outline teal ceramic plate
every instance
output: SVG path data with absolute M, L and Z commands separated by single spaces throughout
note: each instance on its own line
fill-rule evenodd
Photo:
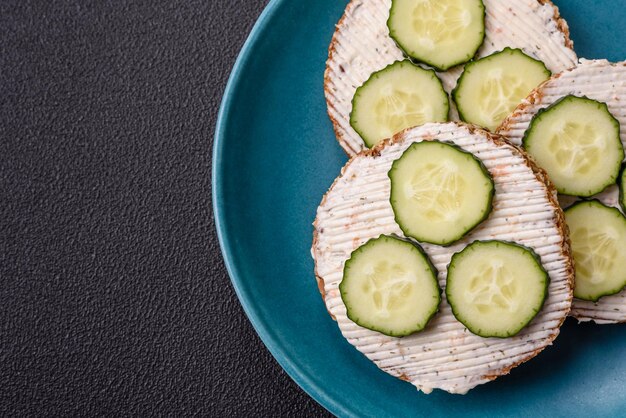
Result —
M 567 321 L 555 343 L 534 359 L 493 382 L 478 387 L 465 396 L 453 395 L 438 391 L 426 396 L 413 387 L 384 373 L 346 342 L 326 311 L 315 282 L 310 254 L 312 227 L 317 205 L 347 159 L 337 143 L 327 116 L 323 92 L 323 72 L 329 43 L 336 23 L 342 14 L 346 0 L 273 0 L 267 7 L 254 28 L 237 61 L 224 96 L 216 133 L 213 161 L 213 196 L 217 227 L 226 264 L 241 303 L 262 340 L 290 376 L 323 406 L 339 416 L 481 416 L 605 416 L 626 414 L 626 326 L 577 325 L 572 319 Z M 563 16 L 567 19 L 579 57 L 626 60 L 626 37 L 623 31 L 626 20 L 626 0 L 556 0 Z

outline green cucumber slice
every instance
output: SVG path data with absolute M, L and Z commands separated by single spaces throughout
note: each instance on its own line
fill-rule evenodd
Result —
M 442 245 L 448 245 L 458 240 L 489 216 L 491 211 L 494 192 L 493 180 L 480 160 L 456 146 L 438 141 L 424 141 L 410 145 L 402 156 L 394 162 L 388 174 L 391 181 L 390 202 L 397 222 L 404 234 L 419 241 Z
M 622 209 L 626 214 L 626 195 L 625 191 L 626 185 L 626 165 L 624 165 L 622 169 L 621 174 L 619 178 L 619 202 Z
M 416 60 L 427 64 L 439 70 L 444 71 L 456 65 L 469 61 L 476 53 L 478 49 L 483 42 L 485 34 L 485 8 L 481 0 L 392 0 L 389 18 L 387 22 L 390 35 L 401 49 L 410 57 Z
M 560 194 L 588 197 L 598 193 L 616 182 L 624 155 L 624 151 L 620 137 L 620 124 L 609 111 L 606 104 L 583 97 L 568 95 L 535 115 L 530 124 L 523 139 L 523 145 L 526 150 L 548 174 Z
M 367 146 L 371 148 L 382 140 L 390 137 L 404 129 L 430 122 L 445 122 L 448 118 L 449 106 L 448 97 L 439 79 L 434 71 L 421 68 L 406 60 L 396 62 L 377 72 L 373 73 L 367 81 L 356 90 L 352 103 L 352 110 L 350 116 L 350 123 L 353 128 L 362 138 Z
M 578 202 L 565 210 L 565 217 L 570 233 L 571 246 L 576 269 L 574 296 L 579 299 L 597 301 L 603 296 L 619 293 L 626 285 L 626 218 L 618 209 L 609 207 L 596 200 Z
M 360 326 L 391 336 L 400 337 L 422 330 L 437 311 L 441 298 L 441 293 L 436 278 L 437 272 L 421 248 L 416 244 L 390 236 L 383 235 L 371 240 L 354 251 L 344 265 L 343 279 L 339 286 L 342 299 L 347 309 L 347 317 Z
M 549 277 L 542 265 L 537 254 L 531 249 L 517 244 L 500 241 L 476 241 L 458 253 L 454 254 L 448 267 L 446 295 L 455 317 L 473 333 L 479 336 L 504 338 L 516 335 L 534 318 L 541 309 L 548 293 Z
M 535 88 L 550 77 L 551 73 L 542 62 L 528 56 L 519 49 L 504 48 L 506 49 L 470 63 L 466 66 L 452 94 L 462 120 L 485 128 L 493 132 L 501 123 L 520 103 Z

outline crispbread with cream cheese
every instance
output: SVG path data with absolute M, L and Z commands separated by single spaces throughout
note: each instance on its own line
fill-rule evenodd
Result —
M 611 63 L 606 60 L 581 60 L 580 64 L 574 68 L 555 75 L 532 92 L 528 97 L 498 128 L 498 132 L 506 136 L 515 144 L 521 144 L 525 133 L 533 117 L 539 110 L 547 107 L 566 95 L 584 96 L 607 104 L 610 112 L 620 122 L 620 136 L 623 144 L 626 148 L 626 62 Z M 580 321 L 594 321 L 601 324 L 608 323 L 626 322 L 626 289 L 617 294 L 603 297 L 597 302 L 574 299 L 571 314 Z M 594 197 L 607 205 L 620 209 L 618 188 L 615 184 Z M 578 199 L 568 196 L 560 196 L 561 205 L 566 208 Z
M 329 56 L 326 66 L 324 87 L 328 110 L 338 141 L 347 154 L 351 156 L 366 148 L 363 141 L 350 125 L 349 118 L 352 107 L 352 99 L 357 88 L 365 82 L 371 74 L 404 57 L 390 36 L 386 25 L 392 0 L 352 0 L 347 6 L 344 14 L 338 23 L 329 48 Z M 557 8 L 548 0 L 483 0 L 486 9 L 485 26 L 485 40 L 476 57 L 487 56 L 506 47 L 519 48 L 529 55 L 543 61 L 551 72 L 560 72 L 575 65 L 577 58 L 571 41 L 567 24 L 560 16 Z M 457 66 L 447 71 L 437 73 L 448 93 L 454 88 L 464 66 Z M 452 105 L 451 116 L 453 120 L 459 119 Z
M 514 367 L 528 360 L 552 343 L 569 311 L 572 297 L 573 270 L 563 214 L 556 199 L 556 193 L 543 172 L 534 165 L 522 151 L 499 136 L 475 127 L 456 122 L 428 124 L 406 130 L 383 142 L 372 149 L 364 151 L 350 160 L 321 202 L 314 225 L 314 240 L 312 250 L 318 282 L 328 311 L 336 320 L 345 338 L 383 370 L 414 385 L 426 394 L 436 388 L 453 393 L 464 393 L 476 386 L 508 373 Z M 468 235 L 449 247 L 421 244 L 439 272 L 438 280 L 441 287 L 445 288 L 446 268 L 453 254 L 475 240 L 499 239 L 516 242 L 533 249 L 539 256 L 550 277 L 549 294 L 542 309 L 530 324 L 512 338 L 482 338 L 471 333 L 454 317 L 444 295 L 439 310 L 424 331 L 401 338 L 393 338 L 361 327 L 349 320 L 338 287 L 342 279 L 344 264 L 354 250 L 370 239 L 383 234 L 403 235 L 395 221 L 390 202 L 390 182 L 388 172 L 392 164 L 413 143 L 425 140 L 449 141 L 478 157 L 493 176 L 496 190 L 491 216 Z

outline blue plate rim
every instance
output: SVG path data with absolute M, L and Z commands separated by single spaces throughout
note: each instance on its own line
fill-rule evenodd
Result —
M 225 88 L 217 118 L 212 155 L 212 202 L 215 225 L 220 248 L 229 277 L 244 311 L 256 332 L 272 355 L 289 376 L 310 396 L 330 412 L 338 416 L 348 416 L 352 415 L 343 405 L 337 402 L 318 385 L 313 381 L 312 377 L 302 371 L 296 364 L 284 348 L 275 342 L 271 334 L 269 325 L 256 310 L 251 296 L 240 284 L 242 278 L 233 259 L 233 248 L 222 215 L 221 198 L 222 194 L 221 181 L 223 168 L 222 153 L 225 141 L 227 120 L 231 111 L 232 103 L 232 95 L 236 91 L 241 79 L 241 74 L 263 30 L 278 8 L 286 0 L 270 0 L 257 20 L 242 47 L 234 65 Z

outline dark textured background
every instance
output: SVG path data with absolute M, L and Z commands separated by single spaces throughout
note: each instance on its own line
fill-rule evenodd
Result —
M 225 83 L 240 48 L 266 0 L 125 1 L 121 2 L 76 0 L 58 2 L 3 0 L 0 7 L 0 415 L 117 415 L 305 416 L 324 415 L 324 411 L 295 385 L 273 360 L 246 320 L 223 266 L 214 229 L 210 193 L 210 159 L 216 115 Z

